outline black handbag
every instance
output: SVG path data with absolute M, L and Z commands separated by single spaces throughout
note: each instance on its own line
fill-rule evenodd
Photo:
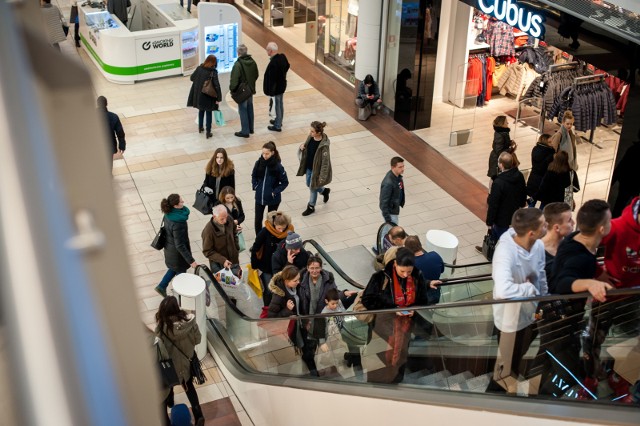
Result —
M 217 98 L 218 96 L 212 80 L 213 78 L 213 71 L 212 71 L 209 78 L 204 82 L 201 92 L 213 98 Z
M 492 261 L 492 258 L 495 250 L 496 242 L 493 237 L 491 231 L 488 231 L 483 240 L 482 250 L 482 254 L 486 257 L 488 261 Z
M 159 228 L 159 229 L 150 246 L 157 250 L 161 250 L 165 247 L 166 243 L 166 231 L 164 227 L 164 217 Z
M 251 89 L 246 79 L 243 66 L 240 62 L 240 66 L 243 79 L 238 86 L 235 91 L 231 92 L 231 96 L 234 101 L 239 104 L 245 101 L 251 97 L 252 93 Z
M 209 195 L 205 192 L 203 188 L 201 188 L 196 191 L 195 197 L 195 201 L 193 205 L 194 208 L 204 215 L 212 214 L 212 204 Z
M 206 383 L 206 377 L 203 372 L 202 365 L 196 354 L 195 349 L 193 355 L 189 358 L 162 330 L 162 333 L 169 341 L 183 356 L 189 360 L 190 364 L 190 372 L 191 376 L 196 384 L 200 385 Z
M 179 380 L 172 358 L 163 359 L 160 349 L 159 344 L 157 344 L 157 354 L 158 364 L 163 384 L 165 387 L 170 388 L 179 384 Z

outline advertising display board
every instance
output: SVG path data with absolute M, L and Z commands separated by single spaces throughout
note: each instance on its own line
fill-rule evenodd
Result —
M 205 57 L 211 54 L 216 56 L 218 63 L 217 69 L 219 73 L 223 73 L 230 72 L 234 63 L 237 59 L 237 50 L 239 37 L 238 32 L 238 23 L 230 23 L 228 24 L 208 26 L 204 27 L 204 51 Z
M 166 35 L 158 37 L 145 37 L 136 39 L 136 56 L 138 67 L 141 72 L 161 71 L 162 70 L 180 67 L 180 48 L 179 35 Z

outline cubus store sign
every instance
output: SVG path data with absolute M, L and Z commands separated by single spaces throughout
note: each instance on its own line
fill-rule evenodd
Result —
M 533 12 L 519 5 L 516 0 L 476 0 L 478 8 L 486 14 L 517 28 L 535 38 L 541 38 L 545 29 L 543 23 L 544 19 L 542 15 Z

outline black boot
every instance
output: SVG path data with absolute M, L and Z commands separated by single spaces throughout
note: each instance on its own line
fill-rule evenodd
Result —
M 309 204 L 308 203 L 307 208 L 302 214 L 302 216 L 306 216 L 310 215 L 315 212 L 315 207 Z
M 196 426 L 204 426 L 205 422 L 201 407 L 199 405 L 194 407 L 192 405 L 192 410 L 194 417 Z
M 326 203 L 328 202 L 329 198 L 330 188 L 325 188 L 322 192 L 321 194 L 323 195 L 323 202 Z

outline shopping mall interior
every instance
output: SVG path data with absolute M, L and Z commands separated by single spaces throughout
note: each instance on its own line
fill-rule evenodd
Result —
M 235 165 L 235 191 L 247 218 L 242 232 L 247 247 L 238 257 L 245 274 L 256 235 L 251 225 L 255 212 L 251 173 L 265 143 L 275 141 L 289 181 L 278 209 L 289 215 L 307 250 L 320 256 L 341 290 L 362 291 L 374 271 L 375 253 L 386 230 L 380 211 L 380 184 L 394 155 L 404 158 L 404 204 L 398 220 L 408 235 L 417 235 L 426 249 L 440 251 L 446 265 L 438 304 L 417 311 L 428 326 L 426 335 L 395 328 L 409 340 L 401 377 L 388 381 L 375 379 L 389 364 L 389 341 L 364 324 L 364 344 L 352 344 L 338 334 L 314 355 L 319 377 L 313 377 L 287 334 L 293 319 L 259 320 L 262 302 L 257 295 L 219 284 L 206 267 L 188 270 L 205 284 L 206 292 L 184 305 L 205 319 L 200 357 L 206 381 L 195 386 L 206 425 L 292 425 L 334 422 L 375 425 L 397 420 L 411 425 L 428 416 L 437 422 L 493 424 L 513 420 L 525 425 L 586 424 L 637 424 L 639 413 L 640 348 L 637 289 L 614 290 L 629 301 L 634 320 L 612 328 L 602 344 L 600 382 L 593 394 L 570 363 L 546 350 L 553 374 L 523 374 L 504 389 L 490 393 L 499 346 L 493 321 L 492 266 L 478 249 L 487 233 L 488 160 L 496 116 L 506 115 L 524 175 L 531 169 L 531 153 L 541 133 L 557 133 L 560 123 L 545 118 L 538 99 L 525 99 L 531 82 L 542 74 L 536 61 L 517 65 L 527 69 L 514 91 L 498 73 L 480 82 L 471 77 L 472 59 L 486 65 L 494 47 L 479 38 L 490 17 L 466 4 L 450 5 L 440 1 L 385 2 L 374 59 L 379 74 L 358 63 L 357 50 L 371 42 L 358 37 L 359 2 L 354 0 L 270 2 L 235 0 L 240 18 L 240 38 L 260 70 L 254 97 L 255 131 L 249 138 L 236 137 L 241 125 L 225 78 L 221 78 L 226 124 L 214 126 L 211 139 L 198 131 L 198 109 L 185 106 L 192 85 L 186 43 L 182 49 L 182 66 L 156 78 L 132 77 L 136 71 L 117 73 L 103 58 L 147 53 L 115 43 L 111 53 L 95 47 L 108 40 L 108 30 L 83 32 L 77 48 L 72 24 L 58 51 L 47 44 L 44 25 L 35 6 L 10 1 L 0 5 L 3 44 L 0 65 L 1 154 L 9 163 L 1 173 L 3 200 L 19 200 L 0 209 L 0 269 L 4 270 L 0 325 L 0 376 L 3 411 L 12 425 L 160 424 L 161 393 L 152 341 L 162 297 L 155 289 L 167 270 L 163 253 L 150 246 L 163 220 L 160 201 L 175 192 L 191 210 L 188 222 L 191 251 L 197 264 L 210 266 L 203 252 L 203 230 L 211 218 L 191 207 L 205 176 L 205 168 L 217 148 L 224 148 Z M 613 169 L 638 130 L 638 75 L 633 67 L 623 76 L 612 72 L 623 64 L 602 70 L 597 84 L 616 78 L 612 96 L 630 98 L 606 124 L 576 132 L 581 191 L 574 196 L 575 212 L 590 199 L 611 200 Z M 304 176 L 297 176 L 300 144 L 307 139 L 312 121 L 324 122 L 331 145 L 331 198 L 303 217 L 309 195 Z M 275 42 L 289 60 L 282 132 L 270 131 L 270 98 L 262 92 L 268 42 Z M 588 35 L 581 37 L 579 50 L 568 47 L 569 40 L 550 33 L 545 42 L 553 66 L 579 67 L 596 75 L 609 51 Z M 126 135 L 126 151 L 107 165 L 96 104 L 99 95 L 107 98 L 109 111 L 118 114 Z M 195 25 L 201 8 L 192 5 L 190 14 L 178 9 L 178 0 L 133 0 L 129 21 L 157 39 L 167 36 L 146 27 L 147 2 L 172 8 L 165 18 Z M 359 82 L 370 72 L 380 79 L 383 108 L 366 120 L 359 120 L 355 99 Z M 404 116 L 398 102 L 399 69 L 421 70 L 408 85 L 416 95 Z M 582 322 L 563 323 L 567 333 L 576 333 L 601 312 L 591 302 L 580 311 Z M 457 24 L 443 24 L 454 8 L 467 8 L 456 16 L 467 27 L 462 43 L 453 39 Z M 406 52 L 402 38 L 415 23 L 425 44 Z M 531 371 L 544 348 L 541 336 L 523 351 Z M 513 51 L 534 50 L 526 33 L 509 29 L 512 38 L 527 39 Z M 67 22 L 74 0 L 52 0 Z M 630 385 L 623 396 L 607 380 L 612 374 Z M 174 405 L 191 405 L 184 389 L 176 385 Z M 358 364 L 349 360 L 348 351 L 358 345 Z M 364 323 L 352 315 L 342 317 L 346 325 Z M 503 73 L 516 60 L 498 61 Z M 429 114 L 423 127 L 418 114 Z M 374 313 L 381 322 L 389 312 Z M 170 286 L 168 294 L 181 295 Z

